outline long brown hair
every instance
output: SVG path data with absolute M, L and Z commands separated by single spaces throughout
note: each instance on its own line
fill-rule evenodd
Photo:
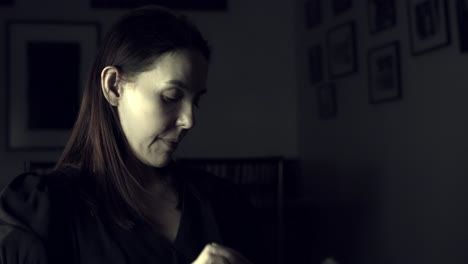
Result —
M 108 103 L 101 90 L 101 71 L 107 66 L 115 66 L 123 77 L 129 79 L 140 73 L 150 69 L 158 57 L 166 53 L 185 48 L 200 50 L 209 61 L 210 55 L 210 49 L 206 41 L 196 27 L 184 17 L 158 7 L 148 6 L 143 8 L 135 9 L 124 16 L 109 30 L 97 54 L 89 75 L 84 91 L 78 116 L 73 128 L 69 139 L 55 169 L 59 170 L 69 167 L 75 167 L 80 169 L 80 179 L 87 183 L 88 193 L 91 197 L 90 201 L 98 207 L 101 214 L 111 219 L 120 226 L 127 227 L 132 223 L 130 216 L 134 214 L 144 215 L 143 203 L 138 200 L 137 192 L 141 190 L 140 179 L 131 173 L 126 162 L 135 158 L 123 133 L 116 108 Z

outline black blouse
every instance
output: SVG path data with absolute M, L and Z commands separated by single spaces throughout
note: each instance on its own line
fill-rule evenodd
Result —
M 143 220 L 137 220 L 132 228 L 124 229 L 115 225 L 110 225 L 94 214 L 78 196 L 70 176 L 78 172 L 55 173 L 42 176 L 30 173 L 19 175 L 4 189 L 0 199 L 0 263 L 8 264 L 51 263 L 112 263 L 117 264 L 144 263 L 190 263 L 195 260 L 207 243 L 215 242 L 233 248 L 255 263 L 262 263 L 262 244 L 256 228 L 255 212 L 233 185 L 227 181 L 200 171 L 184 170 L 181 192 L 181 220 L 175 241 L 172 242 L 157 233 Z

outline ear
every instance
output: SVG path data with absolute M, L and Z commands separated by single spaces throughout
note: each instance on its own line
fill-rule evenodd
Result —
M 101 73 L 101 86 L 103 94 L 106 99 L 110 104 L 114 106 L 118 106 L 119 101 L 121 97 L 122 89 L 120 84 L 121 78 L 119 71 L 115 66 L 106 66 Z

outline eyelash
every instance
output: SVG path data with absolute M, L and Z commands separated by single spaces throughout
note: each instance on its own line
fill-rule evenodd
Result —
M 167 103 L 174 104 L 178 102 L 179 100 L 180 102 L 180 97 L 176 98 L 168 97 L 169 96 L 164 96 L 162 97 L 164 102 Z M 193 104 L 196 108 L 200 108 L 200 99 L 198 98 L 199 99 L 195 99 Z
M 178 102 L 180 98 L 175 98 L 164 96 L 162 97 L 164 102 L 169 103 L 174 103 Z

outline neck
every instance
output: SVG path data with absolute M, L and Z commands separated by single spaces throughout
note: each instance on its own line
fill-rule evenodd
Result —
M 133 162 L 127 162 L 127 167 L 133 175 L 135 175 L 137 179 L 139 179 L 141 186 L 151 193 L 159 193 L 162 189 L 166 189 L 174 183 L 173 174 L 173 164 L 168 164 L 167 166 L 160 168 L 147 165 L 138 160 L 134 160 Z

